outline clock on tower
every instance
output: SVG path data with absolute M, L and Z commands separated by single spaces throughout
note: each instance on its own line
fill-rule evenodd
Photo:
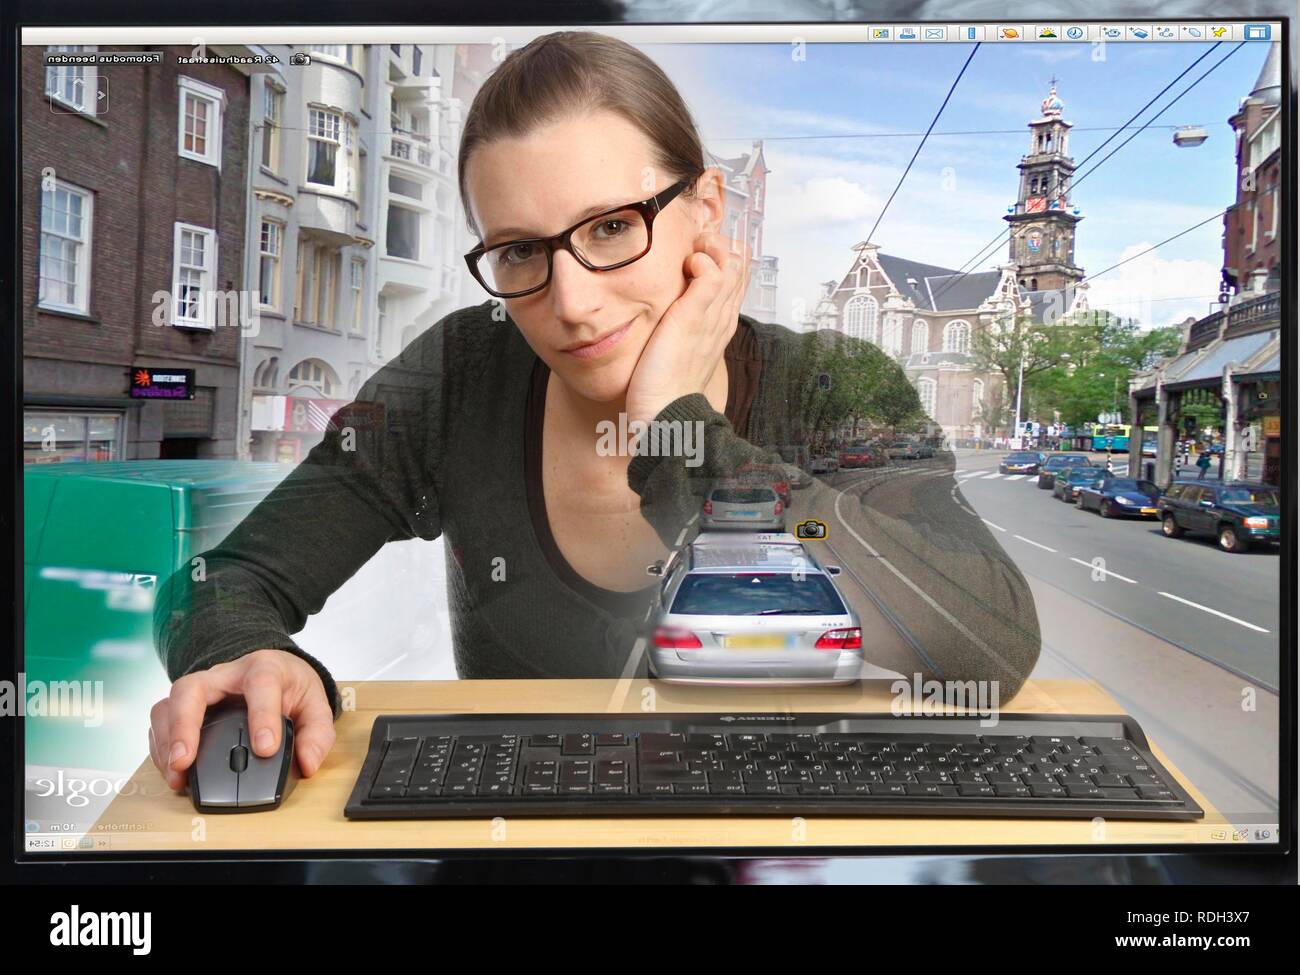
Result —
M 1074 264 L 1074 239 L 1076 226 L 1081 218 L 1070 204 L 1070 186 L 1076 165 L 1068 153 L 1068 136 L 1072 124 L 1062 118 L 1064 104 L 1057 94 L 1056 81 L 1053 77 L 1049 94 L 1041 103 L 1041 115 L 1029 123 L 1031 138 L 1030 152 L 1017 164 L 1021 174 L 1017 204 L 1004 218 L 1011 225 L 1010 258 L 1018 267 L 1018 280 L 1028 290 L 1058 290 L 1078 282 L 1083 276 L 1083 270 Z

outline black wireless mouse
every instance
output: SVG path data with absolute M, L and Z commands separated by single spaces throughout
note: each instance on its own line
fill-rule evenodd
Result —
M 241 697 L 226 700 L 207 709 L 200 735 L 197 755 L 189 770 L 189 790 L 195 808 L 201 812 L 251 812 L 272 810 L 279 806 L 291 784 L 294 736 L 292 719 L 284 716 L 279 751 L 264 759 L 254 753 L 248 728 L 247 705 Z

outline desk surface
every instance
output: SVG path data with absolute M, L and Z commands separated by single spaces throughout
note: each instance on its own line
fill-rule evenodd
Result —
M 637 713 L 643 711 L 865 712 L 890 713 L 891 681 L 870 681 L 842 688 L 709 688 L 676 686 L 646 680 L 367 682 L 339 685 L 348 708 L 336 722 L 337 744 L 314 777 L 299 780 L 279 809 L 262 813 L 198 816 L 187 795 L 172 792 L 147 758 L 91 830 L 98 851 L 332 850 L 391 849 L 418 850 L 559 848 L 904 846 L 1081 845 L 1220 843 L 1231 827 L 1152 740 L 1151 751 L 1207 813 L 1201 822 L 1173 822 L 969 818 L 853 817 L 610 817 L 441 820 L 349 821 L 342 812 L 365 755 L 373 721 L 379 713 L 605 712 Z M 1119 714 L 1123 709 L 1099 686 L 1083 680 L 1029 681 L 1013 701 L 1001 703 L 1007 713 Z

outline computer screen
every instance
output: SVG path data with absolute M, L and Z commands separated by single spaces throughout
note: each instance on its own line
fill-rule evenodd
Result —
M 33 860 L 146 854 L 630 846 L 1277 849 L 1283 837 L 1293 615 L 1290 379 L 1295 260 L 1289 20 L 1278 17 L 1167 20 L 1144 18 L 971 20 L 936 10 L 913 22 L 665 22 L 493 24 L 53 24 L 21 28 L 18 75 L 22 565 L 21 660 L 8 697 L 22 721 L 22 855 Z M 253 768 L 273 761 L 266 810 L 247 815 Z M 217 772 L 246 791 L 221 809 Z

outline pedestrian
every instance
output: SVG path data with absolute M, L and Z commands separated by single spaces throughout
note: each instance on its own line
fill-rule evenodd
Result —
M 1211 464 L 1209 453 L 1208 451 L 1201 451 L 1197 459 L 1196 465 L 1199 469 L 1198 480 L 1203 480 Z

